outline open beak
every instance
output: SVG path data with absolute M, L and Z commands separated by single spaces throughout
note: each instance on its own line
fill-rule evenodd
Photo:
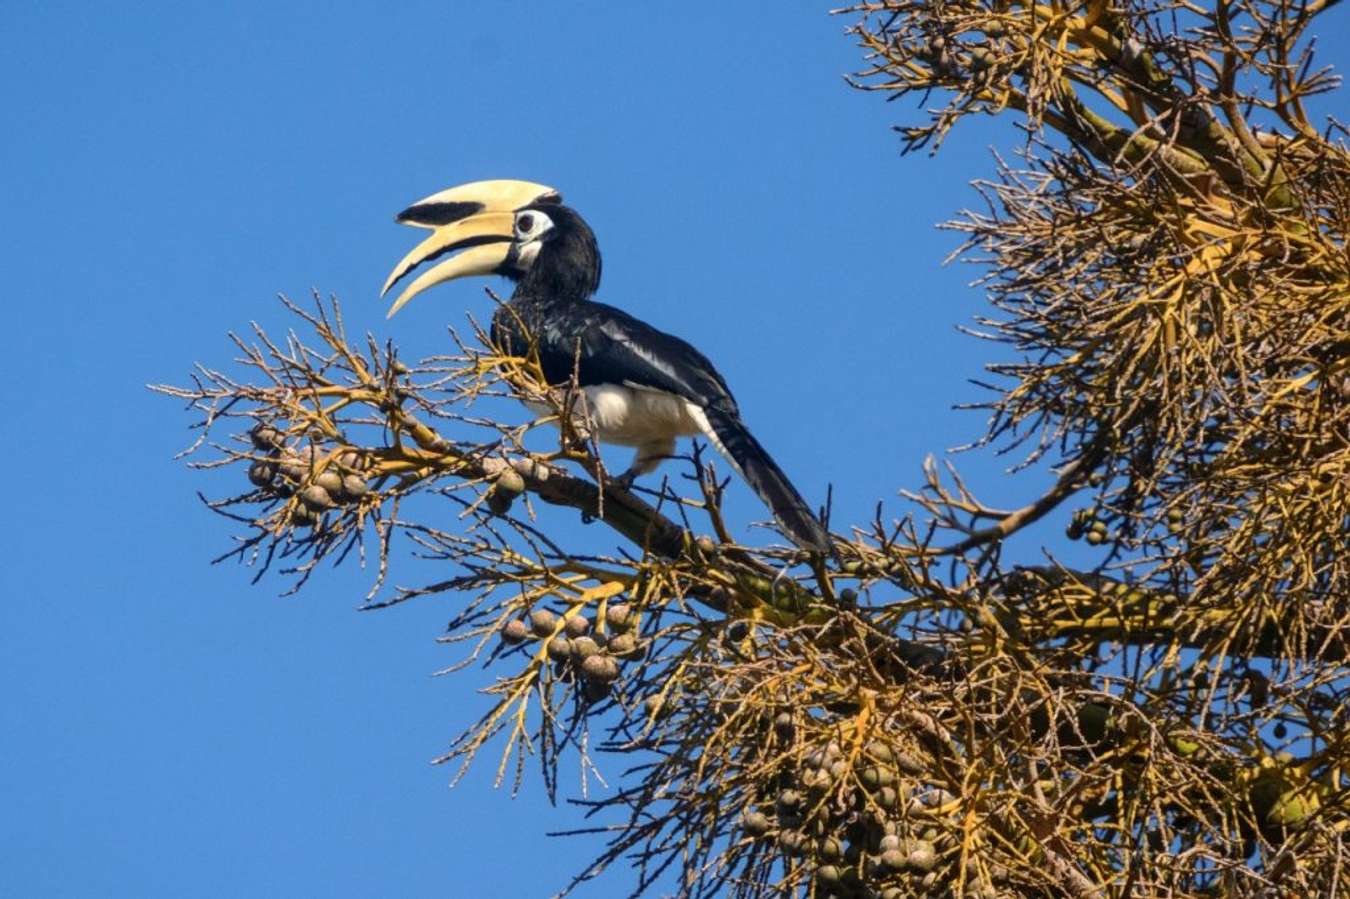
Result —
M 430 229 L 433 233 L 400 260 L 388 277 L 381 292 L 381 298 L 398 282 L 418 266 L 455 251 L 463 251 L 422 273 L 405 288 L 389 309 L 388 318 L 392 316 L 415 296 L 430 287 L 460 277 L 498 273 L 509 260 L 514 232 L 514 212 L 522 207 L 541 202 L 561 202 L 561 196 L 556 190 L 540 184 L 511 180 L 488 180 L 461 185 L 430 196 L 410 206 L 396 217 L 397 222 Z

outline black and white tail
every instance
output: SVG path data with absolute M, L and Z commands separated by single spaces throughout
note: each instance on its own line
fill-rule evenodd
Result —
M 732 465 L 770 509 L 789 537 L 802 548 L 823 553 L 829 553 L 832 547 L 828 533 L 803 498 L 764 448 L 749 431 L 733 408 L 729 409 L 713 404 L 701 410 L 707 426 L 703 429 L 707 438 Z

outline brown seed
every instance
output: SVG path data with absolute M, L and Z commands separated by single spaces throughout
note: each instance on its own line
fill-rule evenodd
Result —
M 535 635 L 541 637 L 551 636 L 556 626 L 557 616 L 552 612 L 546 609 L 536 609 L 529 614 L 530 626 Z
M 275 467 L 270 463 L 263 461 L 255 461 L 249 467 L 247 476 L 250 482 L 259 487 L 270 487 L 275 476 Z
M 312 511 L 321 511 L 334 505 L 330 494 L 322 486 L 312 485 L 300 492 L 301 501 Z
M 567 634 L 572 637 L 580 637 L 585 635 L 591 631 L 591 621 L 583 615 L 572 615 L 565 618 L 564 628 Z
M 761 812 L 757 811 L 752 811 L 743 815 L 742 822 L 744 829 L 753 836 L 761 836 L 770 830 L 772 824 L 768 816 Z
M 808 838 L 800 832 L 792 830 L 784 830 L 779 835 L 779 846 L 790 855 L 799 856 L 805 852 L 809 845 Z
M 608 656 L 596 654 L 585 658 L 580 665 L 583 676 L 590 680 L 606 683 L 611 683 L 619 678 L 619 667 L 616 661 Z
M 260 450 L 267 451 L 275 450 L 281 443 L 283 437 L 278 430 L 268 425 L 259 425 L 252 430 L 249 435 L 254 447 Z
M 517 645 L 524 642 L 530 635 L 530 630 L 525 621 L 518 619 L 513 619 L 505 624 L 502 629 L 501 634 L 503 641 L 512 645 Z
M 883 866 L 893 872 L 897 872 L 903 870 L 906 864 L 907 856 L 898 849 L 891 849 L 882 853 L 880 861 Z
M 521 475 L 512 468 L 505 468 L 500 472 L 495 481 L 495 489 L 512 495 L 517 496 L 525 491 L 525 482 Z
M 884 742 L 880 740 L 873 740 L 867 744 L 864 750 L 867 756 L 880 762 L 890 762 L 893 758 L 893 754 L 891 748 Z
M 369 487 L 365 480 L 356 475 L 349 474 L 342 477 L 342 482 L 341 493 L 347 500 L 352 501 L 357 500 L 366 495 L 369 491 Z
M 342 489 L 342 477 L 335 471 L 330 468 L 315 477 L 314 484 L 323 488 L 331 495 L 339 493 Z
M 571 654 L 571 649 L 570 642 L 564 637 L 556 637 L 547 644 L 547 653 L 553 660 L 561 661 L 567 660 Z
M 927 872 L 932 870 L 936 864 L 937 858 L 936 851 L 932 843 L 925 841 L 920 841 L 911 850 L 906 859 L 906 865 L 910 870 L 918 872 Z
M 587 636 L 578 636 L 570 640 L 570 650 L 573 657 L 579 660 L 584 660 L 597 655 L 600 653 L 600 648 L 596 641 L 592 638 Z
M 278 464 L 277 469 L 282 475 L 294 483 L 299 483 L 303 481 L 308 472 L 308 467 L 302 464 L 293 456 L 283 456 L 282 461 Z
M 636 619 L 629 604 L 609 604 L 605 611 L 605 621 L 608 628 L 618 631 L 626 630 L 636 623 Z

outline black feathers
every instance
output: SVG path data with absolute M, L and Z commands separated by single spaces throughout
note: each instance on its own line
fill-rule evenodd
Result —
M 718 403 L 705 408 L 705 414 L 724 451 L 751 487 L 772 511 L 790 538 L 801 547 L 825 553 L 830 551 L 831 545 L 828 533 L 802 497 L 763 447 L 742 422 L 733 405 L 729 410 Z

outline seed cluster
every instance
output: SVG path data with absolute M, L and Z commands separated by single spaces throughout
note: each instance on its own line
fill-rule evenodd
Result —
M 316 445 L 289 446 L 282 432 L 268 425 L 259 425 L 248 434 L 253 446 L 267 457 L 254 460 L 249 466 L 247 474 L 249 481 L 262 492 L 280 498 L 298 498 L 289 508 L 290 523 L 296 526 L 317 526 L 326 510 L 358 502 L 370 492 L 364 473 L 368 463 L 357 451 L 345 450 L 327 459 Z
M 630 605 L 621 603 L 607 604 L 599 616 L 591 617 L 578 613 L 562 616 L 548 609 L 534 609 L 527 617 L 508 620 L 500 629 L 501 640 L 509 646 L 521 645 L 529 641 L 544 642 L 544 653 L 553 661 L 556 675 L 566 681 L 580 676 L 588 699 L 594 701 L 605 697 L 620 676 L 622 663 L 641 660 L 647 650 L 638 633 L 638 616 Z
M 795 768 L 781 773 L 770 791 L 743 813 L 739 826 L 748 837 L 776 847 L 786 859 L 799 860 L 810 870 L 816 896 L 838 899 L 899 899 L 906 896 L 941 895 L 947 886 L 941 869 L 955 860 L 955 843 L 931 824 L 931 812 L 954 798 L 941 790 L 923 789 L 914 778 L 924 770 L 921 761 L 874 739 L 859 752 L 850 752 L 833 739 L 823 747 L 810 751 Z M 773 720 L 773 730 L 780 741 L 791 742 L 795 728 L 792 712 L 782 712 Z M 983 896 L 973 884 L 967 887 L 967 896 Z

